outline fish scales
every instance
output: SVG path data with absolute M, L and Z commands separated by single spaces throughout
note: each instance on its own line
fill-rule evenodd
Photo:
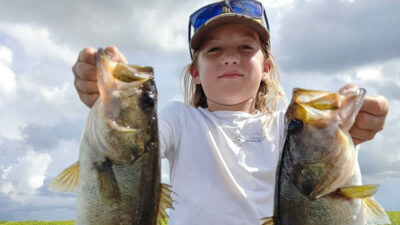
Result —
M 277 213 L 279 218 L 279 224 L 283 225 L 287 224 L 312 225 L 322 225 L 324 224 L 329 225 L 364 224 L 362 214 L 361 203 L 361 199 L 349 199 L 334 193 L 315 200 L 311 200 L 305 195 L 301 193 L 291 180 L 288 169 L 283 165 L 281 168 L 278 188 L 279 192 L 277 201 L 279 201 L 279 205 L 277 209 Z M 284 164 L 289 163 L 289 156 L 285 152 L 282 159 Z M 349 181 L 348 185 L 357 184 L 362 184 L 357 182 L 353 183 Z
M 377 191 L 377 185 L 362 185 L 360 169 L 358 164 L 356 152 L 352 139 L 348 132 L 354 122 L 355 118 L 361 107 L 365 93 L 365 89 L 355 89 L 340 93 L 300 89 L 294 89 L 291 102 L 285 114 L 285 142 L 281 152 L 277 169 L 274 208 L 274 217 L 262 218 L 262 225 L 342 225 L 391 224 L 384 210 L 371 196 Z
M 157 115 L 157 92 L 151 68 L 122 64 L 111 61 L 100 48 L 98 52 L 97 69 L 100 96 L 90 111 L 80 145 L 79 161 L 56 177 L 50 185 L 52 189 L 62 191 L 70 191 L 76 189 L 77 193 L 76 225 L 118 225 L 153 225 L 160 224 L 165 217 L 165 210 L 172 207 L 172 200 L 170 193 L 169 186 L 161 183 L 161 175 Z

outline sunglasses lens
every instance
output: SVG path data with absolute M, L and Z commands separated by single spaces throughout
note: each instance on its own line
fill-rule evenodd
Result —
M 210 5 L 201 9 L 191 16 L 190 20 L 195 30 L 197 29 L 210 19 L 222 13 L 222 5 L 220 4 L 213 4 L 211 5 Z
M 249 0 L 247 1 L 239 0 L 241 1 L 235 0 L 237 1 L 233 0 L 234 1 L 230 1 L 230 5 L 233 11 L 234 12 L 240 14 L 246 15 L 255 18 L 260 18 L 262 17 L 263 9 L 261 3 L 254 1 Z

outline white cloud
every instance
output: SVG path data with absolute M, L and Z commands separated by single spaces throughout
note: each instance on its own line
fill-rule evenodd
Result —
M 396 81 L 395 79 L 396 87 L 397 85 L 400 89 L 400 72 L 397 76 Z
M 36 29 L 33 27 L 18 25 L 15 27 L 9 27 L 0 23 L 0 108 L 0 136 L 6 137 L 10 139 L 21 139 L 20 129 L 28 124 L 33 123 L 53 125 L 61 120 L 72 120 L 84 117 L 87 109 L 80 101 L 72 84 L 73 79 L 73 75 L 71 71 L 71 65 L 67 65 L 65 61 L 73 62 L 76 58 L 77 52 L 72 58 L 72 51 L 51 40 L 50 37 L 45 29 Z M 27 35 L 18 30 L 28 30 Z M 34 39 L 32 43 L 28 43 L 30 38 Z
M 275 56 L 279 56 L 280 63 L 285 71 L 314 71 L 329 72 L 348 69 L 362 65 L 386 61 L 399 56 L 399 32 L 392 27 L 398 27 L 400 21 L 396 13 L 399 5 L 399 1 L 382 1 L 378 3 L 372 0 L 356 1 L 352 2 L 344 1 L 336 1 L 320 0 L 311 2 L 303 1 L 295 1 L 292 6 L 293 10 L 284 11 L 282 17 L 279 21 L 272 21 L 272 30 L 274 33 L 275 22 L 283 28 L 279 30 L 279 35 L 281 44 L 277 46 L 272 43 L 272 50 Z
M 40 188 L 43 184 L 45 177 L 46 170 L 51 161 L 51 158 L 48 154 L 35 152 L 32 150 L 28 150 L 24 157 L 18 158 L 17 163 L 11 164 L 6 168 L 0 167 L 1 180 L 0 189 L 0 193 L 7 196 L 12 200 L 20 202 L 24 202 L 28 200 L 35 194 L 36 190 Z
M 398 99 L 400 91 L 400 58 L 395 58 L 387 61 L 354 67 L 339 73 L 333 74 L 335 76 L 341 81 L 347 83 L 354 83 L 361 87 L 367 88 L 368 95 L 382 95 L 389 99 Z
M 58 146 L 54 149 L 51 150 L 50 154 L 52 158 L 52 162 L 49 166 L 46 176 L 51 179 L 55 177 L 65 169 L 70 166 L 78 160 L 79 154 L 79 150 L 80 140 L 76 140 L 72 139 L 73 140 L 61 140 L 58 142 Z
M 382 77 L 382 74 L 380 70 L 376 68 L 367 68 L 365 69 L 360 70 L 356 73 L 356 77 L 359 79 L 363 81 L 380 81 Z
M 0 91 L 1 108 L 0 113 L 0 136 L 6 137 L 10 139 L 21 139 L 21 129 L 29 124 L 34 123 L 42 125 L 53 126 L 65 120 L 70 121 L 85 118 L 87 115 L 88 108 L 81 103 L 71 82 L 61 82 L 59 78 L 63 79 L 68 75 L 72 77 L 72 74 L 66 74 L 61 70 L 58 74 L 63 76 L 47 81 L 40 76 L 47 76 L 51 77 L 51 74 L 46 71 L 33 69 L 31 73 L 22 71 L 17 80 L 19 87 L 15 98 L 3 98 Z M 51 65 L 46 69 L 51 69 Z M 58 73 L 56 68 L 54 73 Z M 58 79 L 58 85 L 56 79 Z
M 278 0 L 280 1 L 272 0 L 262 0 L 261 2 L 263 3 L 264 7 L 268 9 L 271 8 L 291 8 L 293 6 L 294 0 Z
M 0 45 L 0 94 L 4 94 L 4 97 L 8 97 L 15 96 L 16 92 L 17 85 L 16 78 L 15 74 L 10 68 L 13 58 L 13 54 L 11 50 L 5 46 Z M 0 104 L 1 102 L 1 95 L 0 97 Z
M 49 32 L 47 28 L 40 27 L 36 27 L 25 24 L 6 24 L 2 23 L 4 24 L 0 24 L 0 31 L 8 35 L 17 40 L 22 44 L 23 48 L 29 55 L 33 57 L 46 56 L 50 58 L 54 58 L 62 61 L 68 64 L 74 64 L 76 55 L 72 49 L 65 44 L 61 45 L 52 40 Z
M 61 105 L 65 104 L 68 100 L 68 95 L 73 91 L 71 85 L 72 87 L 71 83 L 64 83 L 59 87 L 40 87 L 40 92 L 41 94 L 47 102 L 51 103 L 49 104 Z
M 13 55 L 10 49 L 4 46 L 0 46 L 0 65 L 9 66 L 12 62 L 12 57 Z
M 27 134 L 32 131 L 41 129 L 37 127 L 28 131 L 23 130 L 25 140 L 15 141 L 5 139 L 4 143 L 0 148 L 1 155 L 5 157 L 0 157 L 0 203 L 3 205 L 0 208 L 0 220 L 4 219 L 11 220 L 69 220 L 75 218 L 75 206 L 76 204 L 75 193 L 67 194 L 59 193 L 50 191 L 47 186 L 50 180 L 64 169 L 77 160 L 79 147 L 79 138 L 69 136 L 61 137 L 57 135 L 72 132 L 67 130 L 72 126 L 63 124 L 53 129 L 58 143 L 50 148 L 38 146 L 27 139 Z M 50 132 L 42 134 L 48 139 L 54 138 Z M 60 131 L 60 127 L 66 130 Z M 45 138 L 41 141 L 46 141 Z
M 346 83 L 352 83 L 353 81 L 353 77 L 351 75 L 347 74 L 340 74 L 336 77 L 338 77 L 338 79 Z
M 146 13 L 143 15 L 143 8 L 134 8 L 130 19 L 136 23 L 137 35 L 141 35 L 146 39 L 148 43 L 153 43 L 159 46 L 153 46 L 158 47 L 166 51 L 179 51 L 187 49 L 187 41 L 186 32 L 183 32 L 185 26 L 182 26 L 182 19 L 183 15 L 178 10 L 175 14 L 170 14 L 166 17 L 163 9 L 157 8 L 152 8 L 146 9 Z M 137 16 L 142 14 L 140 23 L 137 23 Z

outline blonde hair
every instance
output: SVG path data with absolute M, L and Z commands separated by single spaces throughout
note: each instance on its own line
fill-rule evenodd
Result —
M 269 49 L 269 44 L 263 43 L 261 45 L 265 60 L 264 63 L 270 63 L 270 69 L 268 73 L 268 78 L 264 81 L 261 82 L 257 94 L 255 101 L 255 109 L 259 111 L 268 115 L 272 115 L 276 110 L 277 106 L 281 100 L 286 103 L 286 97 L 284 92 L 280 84 L 279 80 L 280 76 L 278 64 L 272 55 Z M 195 84 L 190 73 L 190 68 L 197 65 L 199 50 L 194 52 L 192 62 L 184 68 L 183 75 L 183 82 L 184 102 L 189 105 L 196 107 L 208 108 L 208 106 L 206 97 L 202 87 L 200 84 Z

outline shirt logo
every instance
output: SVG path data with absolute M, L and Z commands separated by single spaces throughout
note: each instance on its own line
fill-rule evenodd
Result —
M 260 130 L 256 132 L 252 134 L 251 134 L 245 138 L 245 142 L 252 142 L 257 143 L 262 142 L 265 138 L 265 136 L 263 130 Z

